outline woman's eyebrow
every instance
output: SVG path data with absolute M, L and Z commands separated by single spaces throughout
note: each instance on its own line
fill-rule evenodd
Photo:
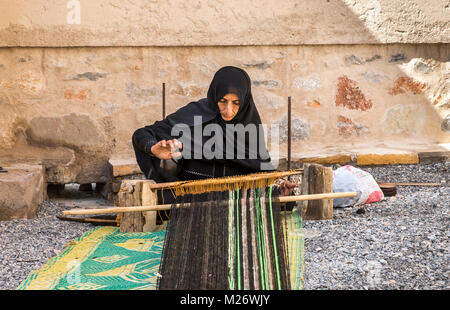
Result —
M 224 98 L 222 98 L 219 100 L 229 101 L 229 100 L 223 97 Z M 230 100 L 233 102 L 240 101 L 240 99 L 235 99 L 237 100 Z

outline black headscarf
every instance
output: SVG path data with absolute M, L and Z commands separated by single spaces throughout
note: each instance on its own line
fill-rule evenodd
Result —
M 228 93 L 234 93 L 239 97 L 240 103 L 239 109 L 237 114 L 231 121 L 225 122 L 236 124 L 241 122 L 244 126 L 251 123 L 256 124 L 261 124 L 261 120 L 253 100 L 251 89 L 251 80 L 247 73 L 238 67 L 226 66 L 217 71 L 210 85 L 208 92 L 208 103 L 216 108 L 218 114 L 219 112 L 217 103 Z
M 214 76 L 208 90 L 207 97 L 196 102 L 192 102 L 169 115 L 164 120 L 155 122 L 153 125 L 144 127 L 144 129 L 152 133 L 157 140 L 179 138 L 171 135 L 172 128 L 177 124 L 185 124 L 192 128 L 191 132 L 193 133 L 194 121 L 194 116 L 202 116 L 202 125 L 215 123 L 221 126 L 225 137 L 227 124 L 242 124 L 244 127 L 253 123 L 258 130 L 261 122 L 260 116 L 254 103 L 251 91 L 251 82 L 250 78 L 246 72 L 239 68 L 231 66 L 227 66 L 218 70 Z M 241 167 L 243 171 L 250 172 L 256 172 L 262 170 L 261 164 L 265 163 L 265 170 L 273 170 L 273 168 L 267 168 L 267 164 L 271 161 L 264 142 L 257 149 L 257 154 L 250 155 L 250 151 L 248 137 L 246 137 L 245 145 L 239 145 L 235 139 L 234 151 L 235 155 L 238 149 L 245 150 L 245 159 L 227 159 L 225 155 L 222 159 L 213 159 L 223 164 L 231 165 L 235 168 Z M 239 97 L 240 103 L 239 110 L 233 119 L 229 121 L 225 121 L 221 116 L 218 106 L 219 100 L 229 93 L 234 93 Z M 157 182 L 172 181 L 177 179 L 171 176 L 166 176 L 159 166 L 160 161 L 157 157 L 152 157 L 152 176 Z M 258 141 L 264 141 L 264 132 L 257 130 L 258 136 Z M 192 143 L 204 143 L 208 136 L 201 141 L 193 139 Z M 195 149 L 193 144 L 191 150 Z M 252 155 L 254 159 L 249 159 Z M 224 140 L 224 149 L 226 144 Z
M 259 130 L 259 125 L 261 125 L 261 120 L 257 109 L 253 100 L 251 89 L 251 80 L 248 74 L 243 70 L 239 68 L 231 66 L 226 66 L 217 71 L 213 78 L 208 91 L 208 104 L 212 106 L 217 110 L 216 121 L 222 127 L 224 134 L 226 131 L 225 124 L 242 124 L 244 127 L 250 124 L 256 125 L 258 137 L 258 141 L 264 141 L 264 132 Z M 261 170 L 261 163 L 266 163 L 270 161 L 269 153 L 264 145 L 259 146 L 256 154 L 251 155 L 257 159 L 251 159 L 248 136 L 246 138 L 245 145 L 237 144 L 237 139 L 234 139 L 235 143 L 235 147 L 234 154 L 237 155 L 237 149 L 245 149 L 245 159 L 220 159 L 217 161 L 227 164 L 233 164 L 247 169 L 250 171 L 257 171 Z M 233 93 L 237 95 L 240 101 L 239 110 L 233 119 L 229 121 L 225 121 L 221 116 L 218 107 L 219 100 L 229 93 Z M 226 139 L 230 138 L 228 135 Z

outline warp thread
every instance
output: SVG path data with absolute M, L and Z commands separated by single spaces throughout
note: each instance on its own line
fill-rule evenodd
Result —
M 172 206 L 160 266 L 158 284 L 158 289 L 180 289 L 187 290 L 210 289 L 257 290 L 290 289 L 288 252 L 281 221 L 280 203 L 272 202 L 272 198 L 279 195 L 278 189 L 270 187 L 252 189 L 219 191 L 196 195 L 179 196 Z

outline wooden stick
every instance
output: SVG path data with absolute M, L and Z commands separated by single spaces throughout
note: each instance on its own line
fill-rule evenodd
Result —
M 170 204 L 162 204 L 164 205 L 142 206 L 120 207 L 114 207 L 98 209 L 73 209 L 65 211 L 62 211 L 63 214 L 68 215 L 76 215 L 99 214 L 114 213 L 151 211 L 164 210 L 170 210 L 172 205 Z M 330 193 L 316 194 L 293 196 L 283 196 L 273 200 L 282 203 L 288 202 L 308 200 L 329 199 L 335 198 L 352 197 L 357 196 L 357 192 L 341 192 L 337 193 Z
M 392 185 L 401 186 L 442 186 L 443 183 L 426 183 L 408 182 L 393 182 L 389 183 L 378 183 L 379 187 Z
M 103 219 L 85 218 L 74 218 L 57 216 L 58 219 L 65 221 L 74 221 L 79 222 L 98 223 L 116 223 L 116 220 L 108 219 Z

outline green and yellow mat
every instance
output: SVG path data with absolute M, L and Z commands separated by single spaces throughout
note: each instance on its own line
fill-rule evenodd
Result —
M 118 227 L 106 226 L 99 226 L 87 232 L 82 236 L 73 241 L 58 255 L 52 258 L 42 267 L 38 270 L 33 272 L 18 286 L 17 290 L 153 290 L 157 288 L 157 279 L 166 231 L 162 230 L 153 232 L 129 233 L 121 233 Z M 291 212 L 283 212 L 284 221 L 288 234 L 288 242 L 290 266 L 290 277 L 292 289 L 302 289 L 304 265 L 303 257 L 304 247 L 304 236 L 302 232 L 302 221 L 295 209 Z

